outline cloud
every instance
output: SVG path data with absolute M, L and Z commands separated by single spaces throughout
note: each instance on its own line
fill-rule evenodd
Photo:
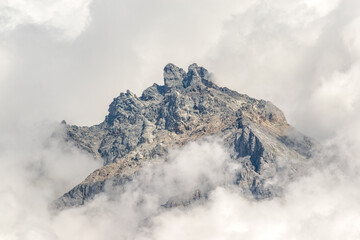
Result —
M 343 119 L 351 118 L 352 114 L 351 106 L 359 104 L 355 93 L 360 90 L 356 80 L 358 62 L 356 32 L 358 13 L 352 9 L 359 4 L 354 1 L 302 1 L 298 2 L 278 1 L 270 1 L 265 4 L 255 4 L 245 12 L 237 15 L 224 26 L 224 33 L 217 45 L 212 50 L 213 57 L 208 64 L 215 73 L 220 84 L 229 86 L 256 97 L 271 100 L 283 110 L 291 123 L 301 130 L 319 139 L 325 139 L 336 134 L 334 130 Z M 333 117 L 340 108 L 342 108 L 342 117 Z
M 78 16 L 75 10 L 79 10 L 79 16 L 84 12 L 89 11 L 91 22 L 70 41 L 63 41 L 53 35 L 54 29 L 46 27 L 47 21 L 39 25 L 28 19 L 11 31 L 2 34 L 0 38 L 10 52 L 10 64 L 17 67 L 9 71 L 0 90 L 1 106 L 5 111 L 20 112 L 35 121 L 65 119 L 69 122 L 87 125 L 99 123 L 104 119 L 109 102 L 122 91 L 129 89 L 138 94 L 144 89 L 155 82 L 162 83 L 162 68 L 171 61 L 180 65 L 187 65 L 200 59 L 221 35 L 223 22 L 231 19 L 233 14 L 243 11 L 244 5 L 232 0 L 223 1 L 220 8 L 217 1 L 176 1 L 166 2 L 160 0 L 147 2 L 141 1 L 128 1 L 105 0 L 107 1 L 83 2 L 83 8 L 79 1 L 72 3 L 74 15 Z M 27 9 L 37 8 L 41 15 L 62 19 L 72 27 L 77 21 L 66 15 L 69 8 L 61 7 L 59 11 L 60 17 L 51 11 L 42 11 L 42 3 L 51 9 L 55 8 L 56 3 L 62 5 L 68 2 L 58 1 L 47 3 L 31 1 L 18 6 Z M 28 100 L 25 102 L 17 100 L 19 95 Z M 9 114 L 5 114 L 0 118 L 5 120 Z M 12 98 L 10 102 L 5 100 Z
M 333 135 L 338 120 L 331 120 L 330 114 L 327 125 L 318 120 L 330 108 L 321 94 L 337 81 L 331 79 L 334 74 L 346 74 L 351 69 L 355 70 L 358 59 L 358 47 L 356 34 L 358 14 L 355 10 L 359 2 L 334 0 L 330 1 L 238 1 L 228 0 L 219 5 L 217 1 L 176 1 L 166 2 L 159 0 L 145 1 L 74 1 L 68 2 L 63 0 L 46 3 L 42 1 L 5 1 L 0 8 L 4 12 L 14 8 L 18 13 L 10 16 L 33 15 L 37 17 L 21 17 L 22 21 L 9 18 L 1 22 L 17 25 L 13 28 L 7 27 L 0 38 L 4 49 L 0 62 L 3 67 L 0 74 L 2 110 L 21 113 L 34 121 L 63 119 L 82 125 L 92 125 L 102 121 L 110 101 L 122 91 L 129 89 L 138 94 L 153 82 L 162 83 L 161 68 L 170 61 L 184 67 L 193 62 L 203 65 L 216 75 L 218 83 L 255 97 L 271 100 L 283 110 L 291 123 L 302 131 L 322 140 Z M 64 37 L 72 28 L 76 28 L 71 41 L 59 40 L 53 33 L 58 29 Z M 358 100 L 347 100 L 346 89 L 339 88 L 335 94 L 344 103 Z M 353 93 L 358 89 L 358 85 L 343 80 L 344 85 L 353 85 Z M 4 113 L 1 121 L 13 121 Z M 27 98 L 26 102 L 18 100 L 17 95 Z M 343 115 L 348 117 L 352 114 L 350 110 Z
M 89 6 L 92 0 L 77 0 L 73 1 L 67 0 L 45 1 L 39 0 L 28 1 L 20 0 L 5 0 L 0 3 L 0 32 L 5 32 L 15 30 L 18 26 L 31 24 L 46 27 L 51 31 L 58 32 L 59 37 L 66 39 L 73 39 L 79 36 L 84 30 L 89 22 L 90 16 Z
M 159 207 L 163 204 L 171 197 L 190 193 L 197 189 L 206 190 L 220 184 L 225 184 L 231 177 L 235 177 L 235 172 L 227 171 L 227 167 L 233 169 L 230 159 L 226 151 L 217 139 L 208 138 L 198 142 L 191 143 L 178 150 L 172 152 L 168 161 L 164 164 L 152 164 L 142 170 L 135 180 L 125 185 L 124 188 L 116 189 L 110 188 L 107 193 L 97 196 L 94 201 L 83 207 L 62 212 L 59 216 L 55 218 L 54 227 L 57 231 L 60 239 L 66 239 L 74 235 L 81 236 L 80 238 L 93 239 L 97 239 L 105 237 L 111 239 L 124 239 L 128 238 L 135 239 L 142 233 L 144 228 L 151 223 L 152 217 L 162 213 L 165 209 Z M 89 227 L 90 231 L 82 231 L 83 228 L 73 227 L 64 223 L 68 222 L 68 219 L 76 219 L 76 224 Z M 209 161 L 214 164 L 203 164 Z M 208 149 L 212 149 L 211 153 Z M 194 155 L 190 153 L 197 153 Z
M 52 135 L 56 129 L 56 125 L 43 123 L 40 127 L 25 128 L 17 129 L 19 132 L 2 132 L 0 139 L 0 157 L 2 165 L 0 172 L 2 179 L 0 186 L 0 209 L 3 215 L 0 219 L 0 239 L 30 239 L 40 234 L 36 232 L 38 230 L 47 234 L 50 220 L 50 213 L 48 209 L 49 203 L 55 198 L 62 195 L 65 189 L 69 189 L 81 181 L 93 170 L 99 167 L 101 164 L 97 162 L 68 143 L 65 143 L 61 136 Z M 57 129 L 58 134 L 61 134 L 63 130 Z
M 348 187 L 344 189 L 349 179 L 334 180 L 334 176 L 323 173 L 316 173 L 311 176 L 293 184 L 289 189 L 286 199 L 282 200 L 276 199 L 271 201 L 257 202 L 251 202 L 234 193 L 220 187 L 212 193 L 210 201 L 206 206 L 197 207 L 188 211 L 175 210 L 156 217 L 154 221 L 155 225 L 150 239 L 230 239 L 234 238 L 259 239 L 307 239 L 311 238 L 318 239 L 336 239 L 340 238 L 349 239 L 357 239 L 360 235 L 358 228 L 360 221 L 355 209 L 359 209 L 359 205 L 353 195 L 352 199 L 347 198 L 353 194 L 359 195 Z M 343 181 L 340 185 L 338 181 Z
M 360 219 L 357 213 L 360 207 L 358 200 L 360 194 L 356 187 L 360 182 L 357 172 L 359 167 L 358 163 L 348 168 L 344 167 L 345 163 L 355 163 L 355 160 L 347 157 L 358 157 L 359 152 L 344 153 L 357 149 L 345 148 L 347 141 L 342 146 L 336 138 L 326 146 L 329 150 L 313 159 L 321 167 L 309 169 L 309 174 L 290 184 L 284 197 L 261 201 L 253 201 L 246 198 L 236 189 L 227 184 L 233 180 L 237 166 L 229 157 L 221 142 L 215 138 L 209 138 L 191 143 L 171 152 L 169 160 L 165 164 L 154 163 L 147 166 L 138 174 L 134 181 L 128 183 L 122 188 L 108 188 L 107 192 L 96 196 L 94 200 L 81 207 L 65 210 L 55 215 L 50 214 L 46 205 L 50 200 L 45 193 L 49 190 L 34 191 L 34 186 L 30 183 L 30 193 L 37 193 L 36 197 L 25 198 L 31 203 L 16 203 L 20 200 L 7 195 L 2 203 L 11 203 L 23 211 L 17 211 L 17 215 L 12 211 L 13 222 L 6 221 L 5 227 L 14 223 L 14 227 L 7 232 L 2 229 L 3 239 L 30 239 L 34 236 L 38 239 L 68 239 L 76 235 L 78 239 L 167 239 L 227 239 L 236 238 L 259 239 L 302 239 L 317 238 L 338 239 L 342 237 L 346 239 L 357 239 L 360 234 L 359 230 Z M 195 203 L 187 208 L 164 209 L 159 206 L 176 193 L 182 195 L 198 187 L 208 189 L 209 199 L 205 202 Z M 331 151 L 336 148 L 336 155 Z
M 0 158 L 2 164 L 0 190 L 0 239 L 7 239 L 80 239 L 227 239 L 236 238 L 259 239 L 359 239 L 359 182 L 360 136 L 359 61 L 360 54 L 358 1 L 352 0 L 311 1 L 305 0 L 293 2 L 283 0 L 263 1 L 197 1 L 129 1 L 106 0 L 102 1 L 25 1 L 18 0 L 0 2 Z M 214 72 L 218 84 L 255 97 L 271 100 L 283 110 L 292 125 L 318 139 L 326 146 L 324 152 L 313 159 L 319 167 L 289 186 L 284 198 L 258 202 L 250 201 L 225 184 L 231 180 L 231 170 L 239 166 L 230 161 L 225 150 L 217 140 L 204 140 L 173 151 L 167 164 L 148 166 L 137 180 L 127 185 L 125 190 L 115 189 L 100 195 L 87 205 L 54 215 L 46 208 L 50 202 L 78 183 L 99 165 L 90 158 L 51 134 L 56 128 L 53 122 L 64 120 L 79 125 L 100 123 L 103 119 L 109 102 L 122 91 L 129 89 L 139 94 L 145 87 L 162 81 L 161 69 L 169 61 L 184 67 L 195 61 Z M 166 211 L 158 207 L 175 193 L 191 191 L 196 186 L 209 190 L 209 201 L 185 209 L 179 208 Z
M 207 138 L 199 142 L 194 142 L 172 152 L 168 161 L 164 164 L 151 164 L 143 169 L 135 180 L 118 189 L 109 188 L 107 193 L 98 195 L 95 200 L 82 207 L 66 210 L 54 216 L 47 206 L 55 197 L 60 195 L 62 190 L 68 188 L 78 182 L 88 172 L 99 166 L 57 137 L 53 137 L 45 143 L 32 144 L 30 149 L 23 149 L 20 154 L 29 159 L 24 160 L 22 156 L 7 156 L 22 162 L 22 166 L 17 162 L 8 163 L 1 173 L 11 184 L 10 189 L 7 183 L 1 182 L 0 191 L 2 196 L 0 204 L 2 212 L 8 214 L 10 218 L 1 218 L 2 224 L 0 230 L 2 239 L 68 239 L 75 235 L 79 239 L 98 239 L 102 238 L 117 239 L 135 238 L 142 232 L 141 230 L 152 217 L 160 214 L 165 210 L 160 207 L 172 196 L 187 194 L 199 189 L 204 192 L 214 188 L 218 185 L 224 185 L 234 180 L 236 163 L 232 163 L 225 149 L 218 139 Z M 62 147 L 62 151 L 57 150 Z

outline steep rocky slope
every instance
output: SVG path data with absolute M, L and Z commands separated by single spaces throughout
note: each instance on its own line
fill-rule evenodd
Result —
M 60 209 L 83 204 L 96 194 L 104 191 L 105 183 L 111 181 L 112 185 L 119 186 L 133 179 L 144 164 L 153 161 L 166 161 L 168 150 L 176 146 L 180 146 L 207 136 L 216 136 L 222 139 L 224 144 L 230 152 L 231 158 L 241 163 L 242 167 L 237 174 L 237 178 L 234 183 L 246 193 L 257 199 L 267 198 L 281 194 L 282 186 L 278 184 L 269 184 L 269 179 L 276 178 L 279 173 L 289 179 L 293 178 L 303 170 L 311 154 L 313 144 L 312 140 L 295 131 L 287 122 L 282 112 L 270 102 L 262 100 L 257 100 L 231 90 L 225 87 L 219 87 L 213 83 L 210 75 L 207 70 L 194 64 L 190 65 L 187 72 L 169 63 L 164 69 L 164 85 L 160 86 L 156 84 L 146 89 L 139 97 L 129 91 L 122 93 L 110 104 L 109 113 L 101 124 L 90 127 L 82 127 L 66 125 L 67 139 L 74 142 L 78 147 L 90 153 L 96 158 L 103 162 L 103 167 L 93 172 L 82 182 L 53 203 Z M 167 207 L 185 205 L 197 199 L 203 198 L 207 194 L 194 189 L 194 193 L 190 194 L 188 199 L 171 199 L 163 205 Z

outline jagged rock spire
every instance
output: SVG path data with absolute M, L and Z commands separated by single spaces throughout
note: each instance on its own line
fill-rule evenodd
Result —
M 164 83 L 165 89 L 166 91 L 171 89 L 172 88 L 181 88 L 183 84 L 182 82 L 186 75 L 186 73 L 183 69 L 178 67 L 171 63 L 170 63 L 166 65 L 164 69 Z
M 168 92 L 172 89 L 178 89 L 185 88 L 191 85 L 198 85 L 202 83 L 206 85 L 210 82 L 210 75 L 206 69 L 202 67 L 200 67 L 195 63 L 191 64 L 188 68 L 188 72 L 187 73 L 182 69 L 171 63 L 170 63 L 165 66 L 164 71 L 164 81 L 165 91 Z

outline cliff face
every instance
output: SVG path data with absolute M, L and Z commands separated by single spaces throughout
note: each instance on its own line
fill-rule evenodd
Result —
M 287 178 L 296 177 L 307 163 L 313 146 L 312 140 L 295 131 L 287 122 L 282 112 L 270 102 L 254 99 L 226 88 L 219 87 L 212 82 L 211 77 L 207 70 L 194 64 L 190 65 L 187 72 L 169 63 L 164 69 L 164 86 L 155 84 L 146 89 L 139 98 L 129 91 L 114 99 L 109 108 L 109 113 L 101 124 L 90 127 L 81 127 L 65 125 L 68 139 L 103 162 L 104 166 L 90 174 L 85 180 L 54 202 L 59 209 L 83 204 L 96 194 L 103 191 L 106 182 L 119 186 L 133 179 L 144 164 L 153 161 L 166 161 L 168 150 L 176 146 L 180 146 L 207 136 L 216 136 L 222 139 L 232 158 L 240 163 L 242 167 L 237 174 L 237 178 L 234 183 L 247 194 L 259 199 L 271 197 L 281 194 L 281 186 L 277 185 L 265 184 L 265 181 L 276 177 L 279 171 L 286 172 Z M 176 206 L 180 203 L 203 198 L 207 195 L 194 188 L 194 193 L 190 193 L 189 199 L 170 199 L 164 206 L 169 207 Z

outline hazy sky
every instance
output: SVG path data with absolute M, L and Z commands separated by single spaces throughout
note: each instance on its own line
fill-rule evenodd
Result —
M 226 86 L 251 96 L 272 101 L 282 109 L 291 123 L 301 130 L 319 139 L 335 134 L 333 129 L 353 115 L 359 105 L 359 39 L 359 2 L 354 0 L 312 0 L 290 1 L 286 0 L 260 1 L 245 1 L 227 0 L 220 2 L 215 0 L 179 1 L 105 0 L 101 1 L 81 0 L 60 0 L 46 1 L 4 0 L 0 4 L 0 83 L 1 125 L 22 121 L 57 120 L 65 119 L 74 124 L 91 125 L 103 121 L 110 101 L 121 92 L 129 89 L 138 94 L 153 82 L 162 83 L 162 69 L 167 63 L 172 62 L 184 68 L 195 61 L 216 75 L 218 85 Z
M 2 166 L 0 170 L 0 239 L 72 239 L 75 234 L 81 239 L 99 239 L 105 236 L 110 239 L 200 239 L 326 239 L 359 239 L 360 219 L 359 167 L 360 153 L 360 0 L 222 0 L 36 0 L 0 0 L 0 159 Z M 64 119 L 71 124 L 90 125 L 102 122 L 112 99 L 127 89 L 139 94 L 154 82 L 162 84 L 162 69 L 169 61 L 184 68 L 195 62 L 214 73 L 216 83 L 257 98 L 269 100 L 282 109 L 290 123 L 298 129 L 322 142 L 328 150 L 320 160 L 329 162 L 329 168 L 316 171 L 307 178 L 294 183 L 284 201 L 277 200 L 256 204 L 247 202 L 238 193 L 224 189 L 216 189 L 207 205 L 187 211 L 156 212 L 156 204 L 139 209 L 130 208 L 125 200 L 119 199 L 119 204 L 109 203 L 105 196 L 99 197 L 92 205 L 65 212 L 54 218 L 44 206 L 82 180 L 99 164 L 60 140 L 49 138 L 55 127 L 54 123 Z M 214 164 L 228 164 L 228 157 L 217 141 L 193 144 L 173 155 L 173 164 L 187 167 L 180 162 L 189 157 L 185 153 L 195 149 L 200 165 L 209 149 L 214 149 Z M 136 228 L 143 219 L 155 212 L 157 216 L 153 227 L 140 231 Z M 161 198 L 160 186 L 155 184 L 148 197 Z M 204 169 L 209 177 L 214 176 L 214 169 Z M 198 176 L 191 171 L 185 177 Z M 206 235 L 204 229 L 208 230 L 212 229 L 211 235 Z M 223 180 L 220 172 L 215 179 Z M 144 194 L 144 189 L 139 188 L 139 195 Z M 136 201 L 138 197 L 131 195 L 130 199 Z M 141 180 L 134 188 L 146 182 Z M 258 231 L 257 226 L 262 226 L 263 232 Z M 231 213 L 224 206 L 231 206 Z M 181 233 L 174 226 L 182 227 Z M 134 228 L 127 228 L 130 222 Z

